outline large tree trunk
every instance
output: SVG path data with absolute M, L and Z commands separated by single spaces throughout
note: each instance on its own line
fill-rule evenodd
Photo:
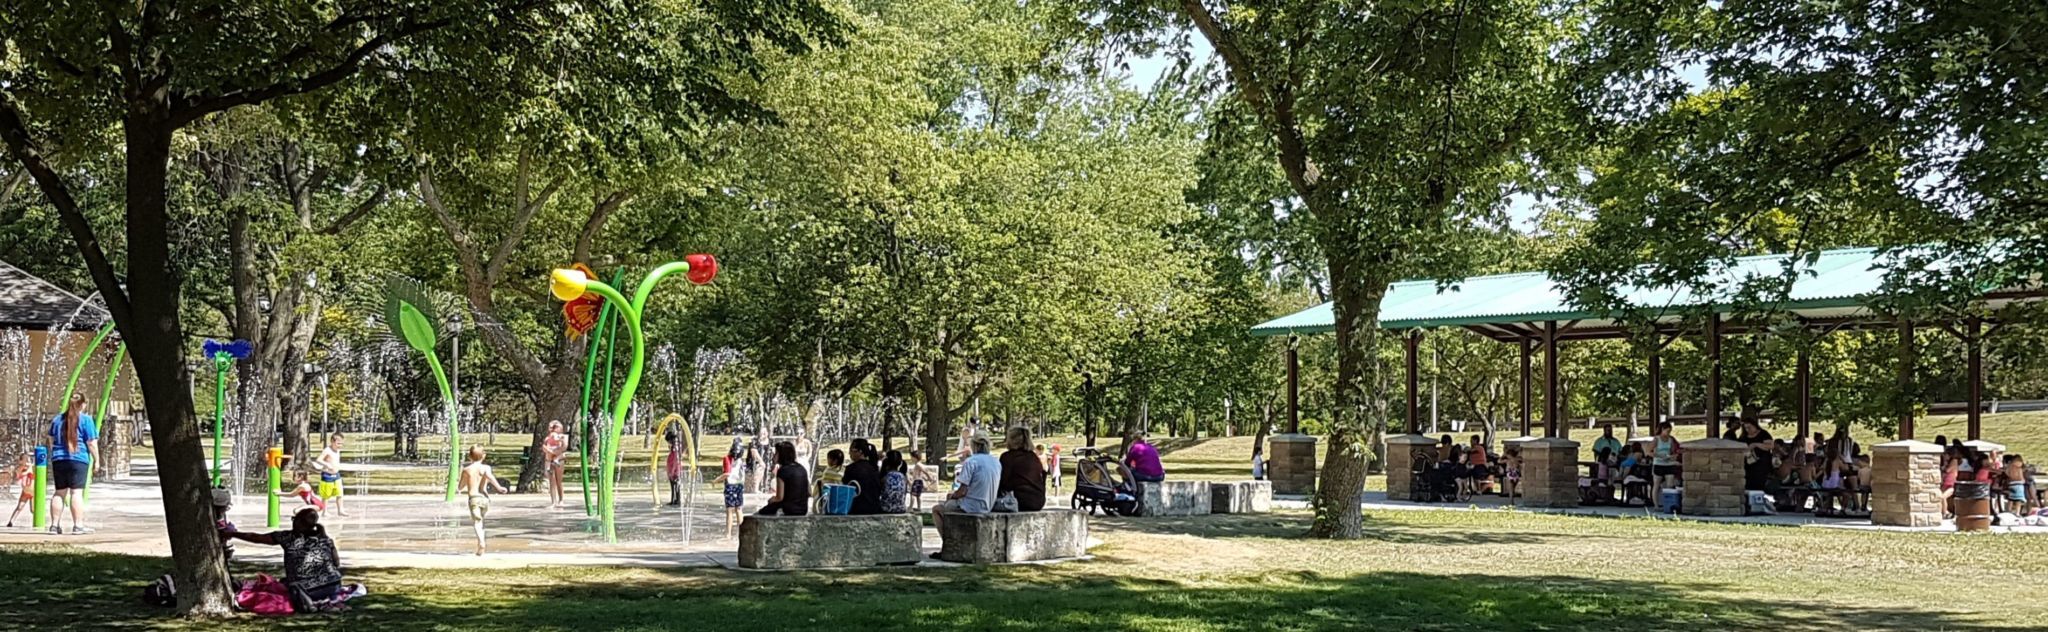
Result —
M 1380 332 L 1377 319 L 1380 303 L 1388 284 L 1360 254 L 1325 243 L 1325 249 L 1330 263 L 1333 291 L 1338 372 L 1326 458 L 1313 499 L 1315 517 L 1310 536 L 1351 539 L 1363 537 L 1361 502 L 1371 451 L 1385 429 L 1386 411 L 1383 399 L 1367 388 L 1377 388 L 1380 375 L 1376 345 Z
M 126 144 L 126 184 L 129 309 L 125 315 L 116 312 L 151 419 L 167 534 L 171 546 L 180 610 L 191 614 L 226 615 L 233 604 L 219 538 L 213 524 L 207 466 L 186 373 L 183 349 L 185 339 L 180 317 L 182 280 L 172 265 L 166 188 L 173 127 L 166 107 L 133 106 L 123 125 Z M 120 287 L 100 287 L 102 293 L 119 293 Z
M 922 395 L 923 411 L 922 415 L 925 433 L 926 463 L 944 472 L 945 456 L 950 452 L 948 438 L 951 418 L 950 403 L 950 367 L 948 359 L 942 356 L 932 361 L 919 377 L 919 385 Z

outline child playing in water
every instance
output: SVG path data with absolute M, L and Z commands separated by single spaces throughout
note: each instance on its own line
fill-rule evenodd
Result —
M 319 497 L 326 503 L 331 503 L 336 507 L 338 515 L 344 517 L 348 516 L 342 503 L 343 489 L 341 478 L 341 454 L 343 447 L 343 435 L 337 432 L 329 436 L 328 445 L 320 454 L 315 462 L 322 475 L 317 489 Z
M 723 497 L 726 515 L 726 530 L 728 539 L 736 538 L 741 518 L 741 511 L 744 500 L 744 483 L 747 479 L 747 470 L 745 448 L 736 440 L 723 461 L 722 474 L 712 482 L 723 482 Z
M 19 490 L 18 502 L 6 524 L 8 528 L 14 527 L 15 521 L 24 509 L 32 506 L 34 494 L 34 484 L 32 458 L 24 451 L 12 473 L 11 480 Z
M 310 506 L 323 513 L 325 509 L 325 501 L 315 491 L 309 480 L 307 472 L 300 470 L 294 473 L 295 487 L 292 494 L 301 500 L 304 506 Z
M 908 476 L 910 480 L 910 489 L 907 495 L 908 509 L 911 513 L 921 513 L 921 498 L 927 488 L 936 486 L 936 478 L 929 469 L 922 463 L 922 451 L 911 451 L 908 467 Z
M 469 463 L 462 468 L 458 484 L 458 492 L 466 495 L 469 514 L 473 522 L 473 528 L 476 538 L 476 555 L 480 556 L 485 553 L 485 529 L 484 522 L 489 509 L 489 493 L 494 490 L 500 494 L 508 491 L 497 482 L 492 468 L 484 462 L 486 451 L 480 446 L 472 446 L 468 453 Z

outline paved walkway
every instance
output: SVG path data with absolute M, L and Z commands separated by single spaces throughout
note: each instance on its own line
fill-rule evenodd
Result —
M 644 489 L 621 493 L 616 512 L 618 543 L 604 543 L 598 520 L 583 514 L 578 497 L 564 498 L 571 506 L 548 510 L 546 494 L 499 495 L 493 499 L 487 524 L 488 556 L 473 555 L 474 538 L 464 502 L 442 502 L 440 494 L 378 494 L 345 498 L 346 518 L 331 509 L 322 521 L 338 542 L 346 564 L 365 567 L 510 568 L 538 565 L 581 565 L 679 567 L 733 566 L 738 543 L 726 537 L 721 492 L 706 486 L 681 508 L 656 506 Z M 0 545 L 45 543 L 69 545 L 109 553 L 170 556 L 169 545 L 163 531 L 161 496 L 153 462 L 137 459 L 132 476 L 117 481 L 94 481 L 86 523 L 98 531 L 88 535 L 52 535 L 27 528 L 30 518 L 25 511 L 16 528 L 0 530 Z M 229 518 L 243 531 L 265 531 L 266 507 L 263 495 L 246 495 L 230 511 Z M 276 548 L 239 543 L 236 559 L 278 562 L 282 555 Z M 293 497 L 281 500 L 283 523 L 302 504 Z M 747 494 L 745 508 L 750 512 L 765 504 L 768 494 Z M 938 550 L 937 531 L 927 528 L 923 537 L 927 552 Z M 925 495 L 925 508 L 938 501 L 938 494 Z

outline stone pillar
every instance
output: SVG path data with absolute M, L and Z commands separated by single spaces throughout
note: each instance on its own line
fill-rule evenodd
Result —
M 1683 443 L 1681 479 L 1682 493 L 1680 511 L 1685 514 L 1711 516 L 1740 516 L 1745 514 L 1746 497 L 1744 461 L 1749 447 L 1741 442 L 1714 438 L 1709 438 Z
M 1316 438 L 1310 435 L 1298 434 L 1280 434 L 1269 437 L 1267 446 L 1268 462 L 1267 472 L 1275 493 L 1284 494 L 1308 494 L 1314 491 L 1317 477 L 1316 454 Z
M 1509 443 L 1518 449 L 1523 461 L 1521 489 L 1524 504 L 1534 507 L 1568 508 L 1578 506 L 1580 498 L 1578 485 L 1579 471 L 1577 460 L 1580 444 L 1567 439 L 1548 437 L 1543 438 L 1525 437 L 1513 440 Z
M 1939 526 L 1942 522 L 1942 508 L 1938 497 L 1942 475 L 1940 467 L 1941 446 L 1911 439 L 1874 445 L 1871 465 L 1872 473 L 1870 506 L 1872 523 L 1879 525 L 1917 527 Z
M 1387 437 L 1386 441 L 1387 449 L 1387 465 L 1384 469 L 1387 480 L 1387 495 L 1388 499 L 1403 500 L 1410 498 L 1413 492 L 1413 473 L 1418 455 L 1433 459 L 1435 442 L 1420 434 L 1407 434 Z

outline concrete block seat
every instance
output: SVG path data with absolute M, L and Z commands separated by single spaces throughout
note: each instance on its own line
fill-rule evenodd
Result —
M 970 514 L 947 513 L 942 515 L 939 529 L 942 545 L 937 558 L 943 561 L 974 564 L 1010 563 L 1075 558 L 1085 555 L 1088 544 L 1088 514 L 1079 510 L 1048 508 L 1037 512 Z
M 1217 481 L 1209 484 L 1211 498 L 1209 507 L 1213 513 L 1267 513 L 1271 511 L 1273 486 L 1271 481 Z
M 1167 480 L 1159 482 L 1145 482 L 1137 483 L 1141 488 L 1139 496 L 1139 515 L 1146 517 L 1207 515 L 1211 513 L 1212 494 L 1209 481 L 1198 481 Z
M 922 522 L 917 514 L 868 515 L 745 516 L 740 527 L 738 566 L 750 569 L 811 569 L 868 567 L 886 565 L 911 565 L 920 562 Z

